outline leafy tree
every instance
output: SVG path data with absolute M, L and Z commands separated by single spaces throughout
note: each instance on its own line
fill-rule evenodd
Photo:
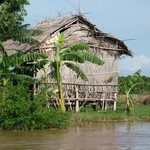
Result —
M 7 40 L 11 39 L 15 41 L 25 42 L 28 43 L 33 44 L 37 43 L 37 41 L 31 38 L 30 39 L 30 35 L 38 34 L 41 32 L 37 30 L 32 30 L 28 29 L 29 25 L 30 24 L 23 24 L 24 18 L 27 14 L 26 10 L 24 8 L 25 5 L 29 5 L 29 4 L 28 0 L 2 0 L 0 3 L 0 45 L 1 45 L 3 44 L 1 43 Z
M 43 55 L 45 54 L 41 54 L 35 53 L 37 54 L 18 53 L 8 56 L 4 46 L 3 47 L 3 42 L 4 42 L 11 39 L 11 40 L 28 43 L 33 44 L 37 43 L 39 42 L 32 38 L 31 39 L 31 35 L 38 34 L 42 33 L 38 30 L 34 30 L 28 29 L 29 24 L 23 24 L 24 18 L 27 14 L 26 10 L 24 8 L 25 5 L 29 5 L 29 4 L 28 0 L 2 0 L 0 3 L 0 81 L 4 86 L 12 76 L 17 75 L 17 73 L 23 72 L 18 70 L 28 69 L 22 65 L 29 61 L 36 61 L 39 59 L 45 58 L 47 57 Z M 40 61 L 35 63 L 30 70 L 34 68 L 34 69 L 38 69 L 44 65 L 44 61 Z M 28 77 L 26 76 L 29 80 L 29 75 Z
M 78 44 L 71 46 L 64 50 L 62 50 L 62 46 L 64 41 L 64 37 L 63 34 L 60 34 L 58 41 L 56 45 L 56 54 L 54 60 L 50 60 L 51 79 L 52 78 L 56 80 L 58 86 L 59 102 L 60 106 L 63 112 L 64 110 L 65 112 L 65 103 L 63 95 L 62 82 L 61 72 L 62 66 L 65 66 L 69 68 L 78 74 L 80 78 L 86 81 L 88 80 L 85 74 L 81 68 L 73 62 L 85 63 L 83 62 L 88 61 L 95 64 L 102 65 L 104 62 L 99 58 L 95 55 L 91 53 L 88 52 L 89 46 L 85 44 Z
M 28 80 L 34 79 L 29 76 L 25 75 L 27 71 L 32 73 L 38 69 L 40 69 L 47 62 L 45 61 L 39 61 L 37 60 L 45 58 L 47 57 L 43 54 L 35 53 L 37 54 L 31 53 L 23 53 L 18 52 L 14 54 L 9 56 L 6 51 L 4 45 L 3 47 L 3 42 L 10 40 L 22 42 L 32 44 L 38 43 L 38 41 L 32 38 L 31 39 L 31 35 L 40 34 L 41 32 L 37 30 L 34 30 L 28 29 L 29 25 L 27 24 L 23 24 L 24 18 L 27 14 L 26 10 L 24 8 L 25 5 L 29 5 L 29 1 L 27 0 L 4 0 L 0 1 L 0 81 L 1 85 L 5 86 L 8 82 L 9 81 L 15 78 L 25 78 Z M 25 66 L 24 64 L 29 61 L 33 61 L 36 63 L 31 67 L 30 65 L 30 68 Z
M 144 76 L 140 76 L 140 77 L 137 82 L 139 83 L 143 83 L 142 84 L 138 84 L 138 86 L 133 86 L 135 87 L 131 89 L 130 94 L 149 94 L 150 92 L 150 77 Z M 122 76 L 120 76 L 119 79 L 118 83 L 119 85 L 119 94 L 125 94 L 126 89 L 124 85 L 128 84 L 127 83 L 127 81 L 129 81 L 131 77 L 132 76 L 126 76 L 128 77 Z

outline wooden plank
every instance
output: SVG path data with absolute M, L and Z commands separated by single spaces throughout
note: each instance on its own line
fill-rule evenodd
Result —
M 112 86 L 119 86 L 116 84 L 87 84 L 73 83 L 61 83 L 64 85 L 74 85 L 87 86 L 107 86 L 105 87 Z M 54 82 L 48 82 L 50 83 L 46 83 L 49 84 L 58 84 Z M 42 84 L 46 84 L 44 83 L 39 83 Z

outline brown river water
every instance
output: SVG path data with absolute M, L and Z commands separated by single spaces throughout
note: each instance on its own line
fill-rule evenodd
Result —
M 0 150 L 150 150 L 150 122 L 143 122 L 137 123 L 139 122 L 114 123 L 110 122 L 112 123 L 102 123 L 83 126 L 70 128 L 71 129 L 59 130 L 44 130 L 24 131 L 0 131 Z

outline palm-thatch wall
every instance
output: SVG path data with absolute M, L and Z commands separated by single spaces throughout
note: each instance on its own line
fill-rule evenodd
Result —
M 60 19 L 48 20 L 39 23 L 32 29 L 39 29 L 44 32 L 40 35 L 34 36 L 34 38 L 40 42 L 36 45 L 23 44 L 18 42 L 8 41 L 4 43 L 5 46 L 9 52 L 9 53 L 13 53 L 17 50 L 28 51 L 39 51 L 46 52 L 51 59 L 55 54 L 55 45 L 57 41 L 59 34 L 63 33 L 65 37 L 65 41 L 62 48 L 66 48 L 74 44 L 81 43 L 86 43 L 90 45 L 90 52 L 94 53 L 104 60 L 105 64 L 102 66 L 98 66 L 94 64 L 87 62 L 81 65 L 79 64 L 84 71 L 88 78 L 87 82 L 82 81 L 76 74 L 67 68 L 63 68 L 62 74 L 64 86 L 64 91 L 66 99 L 69 100 L 77 98 L 81 100 L 89 99 L 93 101 L 98 100 L 116 100 L 117 87 L 118 83 L 118 59 L 121 55 L 126 54 L 124 55 L 132 56 L 132 52 L 128 49 L 124 42 L 114 37 L 99 30 L 96 26 L 91 23 L 84 17 L 80 15 L 73 15 L 73 16 L 61 18 Z M 42 71 L 37 72 L 37 78 L 45 74 Z M 50 79 L 48 82 L 52 82 Z

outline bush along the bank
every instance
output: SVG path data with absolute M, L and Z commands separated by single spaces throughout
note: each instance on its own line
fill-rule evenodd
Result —
M 67 113 L 62 113 L 60 110 L 52 108 L 46 108 L 44 104 L 43 106 L 44 101 L 43 100 L 39 98 L 40 99 L 35 98 L 35 101 L 33 96 L 29 91 L 24 85 L 25 84 L 20 84 L 17 86 L 15 86 L 11 84 L 10 84 L 5 87 L 1 87 L 0 100 L 0 128 L 6 130 L 19 130 L 34 129 L 55 128 L 66 128 L 69 124 L 69 119 L 70 114 L 66 112 Z M 41 96 L 41 98 L 43 97 L 45 96 Z

